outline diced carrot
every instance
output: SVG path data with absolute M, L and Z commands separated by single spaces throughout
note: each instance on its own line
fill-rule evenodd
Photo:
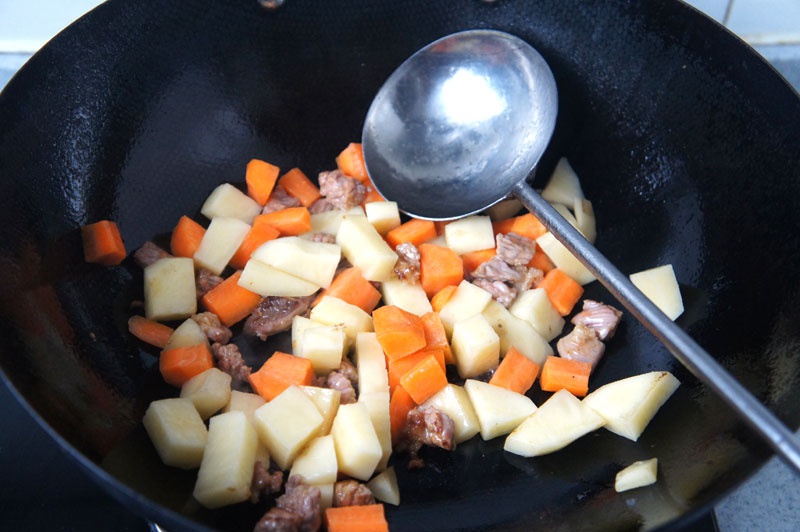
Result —
M 409 355 L 395 359 L 389 359 L 387 356 L 387 369 L 390 391 L 391 393 L 400 383 L 402 378 L 419 363 L 428 356 L 433 356 L 441 366 L 444 372 L 445 366 L 444 354 L 441 348 L 428 348 L 426 347 Z
M 174 330 L 173 328 L 166 325 L 139 315 L 132 315 L 128 321 L 128 329 L 131 334 L 140 340 L 159 348 L 163 349 L 167 343 Z
M 255 217 L 253 225 L 265 224 L 273 227 L 279 231 L 281 236 L 296 236 L 307 232 L 311 230 L 311 222 L 310 213 L 306 207 L 302 206 L 298 207 L 291 207 L 272 212 L 262 214 Z
M 529 359 L 515 348 L 511 347 L 502 360 L 489 381 L 489 383 L 498 386 L 514 391 L 521 394 L 525 394 L 531 387 L 539 373 L 540 368 L 538 364 Z
M 278 184 L 285 189 L 288 194 L 296 198 L 302 206 L 308 207 L 322 196 L 318 187 L 298 168 L 294 168 L 279 178 Z
M 400 385 L 409 393 L 416 404 L 421 404 L 437 392 L 446 386 L 448 382 L 445 371 L 437 359 L 434 355 L 427 355 L 400 379 Z
M 443 288 L 438 292 L 431 298 L 431 304 L 433 311 L 438 312 L 443 308 L 453 295 L 457 289 L 457 286 L 450 285 Z
M 187 381 L 193 377 L 215 366 L 212 355 L 206 343 L 203 343 L 195 345 L 180 347 L 162 351 L 160 355 L 159 364 L 160 371 L 165 381 L 173 386 L 180 387 Z
M 390 405 L 390 426 L 393 445 L 397 443 L 403 435 L 406 425 L 409 411 L 416 406 L 413 400 L 406 390 L 402 386 L 398 386 L 391 392 Z
M 229 262 L 232 267 L 236 269 L 243 269 L 253 252 L 264 243 L 279 237 L 280 233 L 278 229 L 265 223 L 261 223 L 252 227 Z
M 539 283 L 538 287 L 544 289 L 547 294 L 550 301 L 555 309 L 563 316 L 568 315 L 572 310 L 574 306 L 580 299 L 584 291 L 583 287 L 562 270 L 555 268 L 545 274 L 543 280 Z
M 178 256 L 192 258 L 197 250 L 206 231 L 204 227 L 184 214 L 180 219 L 172 233 L 170 244 L 172 254 Z
M 261 300 L 261 296 L 242 287 L 238 283 L 242 271 L 237 271 L 205 294 L 202 299 L 203 306 L 209 311 L 217 315 L 223 325 L 230 326 L 240 321 L 253 312 Z
M 327 532 L 389 532 L 389 527 L 385 515 L 383 503 L 376 503 L 365 505 L 332 507 L 325 509 L 325 519 Z
M 429 312 L 421 316 L 425 332 L 426 344 L 426 348 L 437 348 L 442 350 L 444 360 L 445 364 L 455 364 L 455 360 L 448 340 L 444 326 L 437 312 Z
M 348 176 L 353 177 L 358 179 L 366 184 L 368 177 L 363 155 L 363 149 L 361 143 L 350 143 L 336 158 L 337 168 L 343 173 Z
M 279 167 L 258 159 L 253 159 L 248 164 L 246 168 L 246 182 L 248 195 L 262 206 L 266 204 L 277 180 L 280 171 Z
M 432 239 L 436 238 L 436 227 L 433 221 L 429 220 L 416 219 L 412 219 L 387 232 L 385 239 L 392 248 L 396 248 L 400 243 L 409 242 L 417 246 Z
M 487 249 L 466 253 L 461 255 L 463 266 L 463 271 L 466 273 L 470 273 L 483 263 L 489 260 L 496 255 L 496 248 L 487 248 Z
M 513 232 L 517 234 L 534 240 L 547 232 L 546 227 L 531 213 L 527 213 L 522 215 L 504 220 L 501 220 L 493 223 L 494 234 L 501 233 L 505 234 Z
M 337 297 L 349 303 L 357 306 L 366 312 L 371 313 L 381 300 L 381 294 L 370 281 L 364 278 L 361 270 L 356 267 L 351 267 L 343 270 L 336 276 L 328 287 L 322 291 L 312 306 L 314 306 L 326 295 Z
M 464 272 L 463 262 L 460 256 L 451 249 L 446 247 L 428 243 L 423 243 L 418 246 L 420 254 L 420 265 L 419 269 L 421 285 L 429 298 L 433 296 L 447 285 L 457 285 L 463 280 Z
M 119 229 L 115 222 L 107 220 L 102 220 L 95 223 L 82 226 L 81 229 L 84 257 L 86 262 L 110 266 L 116 265 L 120 264 L 127 254 L 120 233 Z
M 384 351 L 389 359 L 396 359 L 408 355 L 425 347 L 426 343 L 424 327 L 420 317 L 393 305 L 386 305 L 373 310 L 373 324 L 376 336 Z
M 592 367 L 591 363 L 577 360 L 567 359 L 556 356 L 548 356 L 543 365 L 540 378 L 540 386 L 543 391 L 549 391 L 554 392 L 562 389 L 566 389 L 577 397 L 584 397 L 588 392 L 588 382 Z
M 249 381 L 254 391 L 266 400 L 271 401 L 291 385 L 306 386 L 311 384 L 314 374 L 311 360 L 278 351 L 276 351 L 266 361 L 258 371 L 249 375 Z
M 537 268 L 541 270 L 546 273 L 555 268 L 554 264 L 552 262 L 541 247 L 537 243 L 535 253 L 533 257 L 527 266 L 531 268 Z

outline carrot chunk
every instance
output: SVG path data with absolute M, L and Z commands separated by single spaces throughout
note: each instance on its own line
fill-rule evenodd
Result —
M 159 364 L 160 371 L 165 381 L 173 386 L 180 387 L 187 381 L 193 377 L 207 370 L 212 368 L 214 364 L 212 355 L 208 347 L 205 343 L 181 347 L 162 351 L 160 355 Z
M 390 359 L 400 358 L 425 347 L 426 343 L 424 327 L 420 317 L 393 305 L 388 305 L 377 308 L 373 313 L 373 323 L 376 336 L 386 355 Z
M 406 426 L 408 414 L 416 405 L 414 401 L 408 393 L 403 387 L 398 385 L 392 392 L 390 400 L 390 424 L 392 440 L 394 445 L 402 438 Z
M 248 164 L 246 168 L 246 176 L 247 194 L 262 206 L 266 204 L 275 185 L 280 171 L 279 167 L 258 159 L 253 159 Z
M 253 226 L 265 224 L 273 227 L 279 231 L 281 236 L 296 236 L 307 232 L 311 230 L 311 222 L 310 213 L 306 207 L 302 206 L 298 207 L 291 207 L 272 212 L 259 215 L 254 219 Z
M 392 248 L 396 248 L 400 243 L 408 242 L 418 246 L 423 243 L 436 238 L 436 227 L 433 221 L 429 220 L 416 219 L 412 219 L 389 231 L 386 235 L 386 241 Z
M 437 392 L 446 386 L 448 382 L 443 366 L 437 358 L 433 355 L 427 355 L 410 370 L 400 379 L 400 384 L 409 394 L 416 404 L 421 404 Z
M 450 285 L 444 287 L 431 298 L 431 304 L 433 311 L 438 312 L 443 308 L 457 290 L 457 285 Z
M 280 236 L 280 231 L 274 227 L 267 224 L 262 223 L 252 227 L 229 262 L 232 267 L 238 269 L 243 269 L 253 252 L 264 243 Z
M 363 277 L 361 270 L 356 267 L 351 267 L 343 270 L 334 278 L 329 287 L 323 290 L 313 304 L 314 307 L 325 295 L 337 297 L 349 303 L 357 306 L 366 312 L 371 313 L 381 300 L 381 293 L 377 290 L 373 284 Z
M 293 168 L 281 177 L 278 181 L 278 185 L 284 188 L 288 194 L 296 198 L 302 206 L 308 207 L 322 196 L 318 187 L 298 168 Z
M 500 233 L 506 234 L 512 232 L 517 234 L 534 240 L 547 232 L 546 227 L 531 213 L 527 213 L 516 217 L 498 221 L 493 223 L 493 229 L 495 234 Z
M 460 256 L 451 249 L 446 247 L 428 243 L 424 243 L 418 246 L 420 254 L 420 282 L 426 294 L 430 298 L 447 285 L 457 285 L 463 280 L 464 272 L 463 262 Z
M 170 246 L 173 255 L 184 257 L 192 258 L 197 250 L 204 235 L 206 230 L 199 223 L 184 215 L 179 220 L 171 235 Z
M 396 387 L 400 385 L 402 378 L 424 359 L 429 356 L 433 356 L 440 365 L 443 371 L 445 367 L 444 355 L 442 350 L 438 348 L 425 348 L 406 356 L 396 359 L 387 359 L 387 369 L 389 381 L 390 393 L 394 391 Z
M 466 273 L 470 273 L 483 263 L 489 260 L 496 255 L 496 248 L 487 248 L 487 249 L 466 253 L 461 255 L 463 266 L 463 271 Z
M 128 321 L 128 328 L 130 333 L 140 340 L 159 348 L 163 349 L 166 345 L 174 329 L 166 325 L 139 315 L 132 315 Z
M 429 312 L 421 316 L 425 333 L 426 343 L 426 348 L 432 348 L 441 349 L 445 364 L 455 364 L 455 359 L 448 341 L 445 329 L 438 312 Z
M 554 308 L 563 316 L 568 315 L 580 299 L 584 291 L 583 287 L 562 270 L 556 268 L 547 272 L 538 287 L 543 288 L 547 294 Z
M 554 264 L 552 262 L 541 247 L 537 243 L 535 253 L 533 257 L 527 266 L 530 268 L 536 268 L 541 270 L 546 273 L 555 268 Z
M 366 505 L 333 507 L 325 509 L 325 517 L 326 527 L 328 532 L 389 532 L 388 523 L 385 516 L 384 506 L 380 503 Z
M 592 367 L 591 363 L 576 360 L 566 359 L 556 356 L 548 356 L 543 365 L 540 378 L 540 386 L 543 391 L 549 391 L 554 392 L 565 388 L 577 397 L 584 397 L 588 392 L 588 382 Z
M 241 271 L 237 271 L 204 295 L 202 299 L 203 306 L 209 311 L 217 315 L 223 325 L 230 326 L 240 321 L 253 312 L 261 300 L 260 296 L 238 285 L 238 281 L 241 275 Z
M 306 386 L 311 384 L 314 374 L 311 360 L 278 351 L 276 351 L 262 366 L 258 371 L 250 374 L 249 381 L 254 390 L 267 401 L 274 399 L 291 385 Z
M 350 143 L 336 158 L 337 168 L 343 173 L 348 176 L 353 177 L 358 179 L 366 184 L 368 177 L 363 155 L 363 149 L 361 143 Z
M 511 347 L 502 360 L 489 381 L 489 383 L 498 386 L 514 391 L 521 394 L 525 394 L 531 387 L 539 373 L 540 368 L 539 365 L 529 359 L 515 348 Z
M 115 222 L 107 220 L 102 220 L 95 223 L 81 226 L 81 233 L 85 262 L 94 263 L 108 266 L 119 265 L 127 255 L 120 233 L 119 229 Z

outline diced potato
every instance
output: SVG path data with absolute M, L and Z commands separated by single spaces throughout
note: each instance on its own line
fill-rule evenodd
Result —
M 631 282 L 649 299 L 673 321 L 683 313 L 684 307 L 680 290 L 672 265 L 668 264 L 636 273 L 630 275 Z
M 342 325 L 317 325 L 304 330 L 302 338 L 302 346 L 299 353 L 294 354 L 311 360 L 314 371 L 318 374 L 326 374 L 340 367 L 345 350 L 346 338 Z
M 392 201 L 377 201 L 365 204 L 366 217 L 379 233 L 384 237 L 390 230 L 401 225 L 401 219 L 397 203 Z
M 208 338 L 197 322 L 190 318 L 187 319 L 175 328 L 164 348 L 166 350 L 197 345 L 203 343 L 208 344 Z
M 298 386 L 291 386 L 282 393 L 256 410 L 253 416 L 253 422 L 260 439 L 269 451 L 271 459 L 282 469 L 288 469 L 297 455 L 305 444 L 318 434 L 324 420 L 314 402 Z
M 657 457 L 652 459 L 635 462 L 618 472 L 615 477 L 615 491 L 621 492 L 654 484 L 657 479 Z
M 400 493 L 396 473 L 393 467 L 389 467 L 374 477 L 367 484 L 367 486 L 373 494 L 376 500 L 397 506 L 400 504 Z
M 584 404 L 596 412 L 606 420 L 605 429 L 632 440 L 636 441 L 660 408 L 679 386 L 679 381 L 668 371 L 654 371 L 626 378 L 609 383 L 592 392 L 583 399 Z
M 358 401 L 366 406 L 371 420 L 382 449 L 382 455 L 381 459 L 377 465 L 375 470 L 381 470 L 385 469 L 392 452 L 391 424 L 390 419 L 390 395 L 388 390 L 382 391 L 364 393 L 360 391 Z
M 383 453 L 380 442 L 376 433 L 367 408 L 362 402 L 340 405 L 331 430 L 334 439 L 339 469 L 343 473 L 359 480 L 365 481 L 369 480 L 381 460 Z
M 336 237 L 336 242 L 340 245 L 342 253 L 352 265 L 360 269 L 366 279 L 372 281 L 385 281 L 392 273 L 398 257 L 365 216 L 358 216 L 346 215 L 341 222 Z
M 249 259 L 246 264 L 238 281 L 238 285 L 262 296 L 304 297 L 313 294 L 320 288 L 315 284 L 280 270 L 254 259 Z
M 595 280 L 594 276 L 552 233 L 548 232 L 536 239 L 537 244 L 539 245 L 555 266 L 563 271 L 581 285 L 584 285 Z
M 327 435 L 330 431 L 334 419 L 338 410 L 341 399 L 341 392 L 338 390 L 313 386 L 300 386 L 301 390 L 310 398 L 323 418 L 323 422 L 318 431 L 318 435 Z
M 563 448 L 580 437 L 599 428 L 604 425 L 605 420 L 564 388 L 555 393 L 517 427 L 507 438 L 504 445 L 505 450 L 524 457 L 529 457 L 547 454 Z
M 243 412 L 234 411 L 213 416 L 209 421 L 208 440 L 193 492 L 194 498 L 207 508 L 212 509 L 249 500 L 255 461 L 258 439 L 255 431 Z
M 575 202 L 573 206 L 573 211 L 575 216 L 577 228 L 586 238 L 590 243 L 595 243 L 597 234 L 596 225 L 596 219 L 592 203 L 588 200 L 575 198 Z
M 151 402 L 143 418 L 143 425 L 162 461 L 167 465 L 187 469 L 197 468 L 201 464 L 208 435 L 206 427 L 199 414 L 190 400 L 183 398 L 168 398 Z
M 487 291 L 463 279 L 452 296 L 442 308 L 439 313 L 443 324 L 448 335 L 452 335 L 453 326 L 455 322 L 465 319 L 482 312 L 492 298 L 491 294 Z
M 512 314 L 499 302 L 492 300 L 484 309 L 482 314 L 492 326 L 499 337 L 501 357 L 505 355 L 512 346 L 521 353 L 541 367 L 547 356 L 553 355 L 553 350 L 546 339 L 540 335 L 530 323 Z
M 388 374 L 384 352 L 374 332 L 361 332 L 356 335 L 355 352 L 355 360 L 358 373 L 359 393 L 387 392 L 389 388 Z
M 557 164 L 547 184 L 541 193 L 542 198 L 551 203 L 559 203 L 572 208 L 575 199 L 583 199 L 584 195 L 577 175 L 574 170 L 566 159 L 562 157 Z
M 268 467 L 270 463 L 270 458 L 269 453 L 267 449 L 259 439 L 257 445 L 255 457 L 255 462 L 260 462 L 266 467 Z M 252 419 L 251 424 L 252 426 Z
M 217 217 L 212 219 L 193 257 L 196 264 L 209 270 L 216 275 L 220 275 L 241 244 L 252 227 L 238 218 L 230 217 Z
M 433 406 L 438 410 L 448 415 L 455 425 L 454 438 L 455 443 L 460 443 L 469 440 L 480 431 L 480 425 L 468 395 L 463 387 L 449 383 L 444 388 L 435 394 L 422 404 L 425 406 Z
M 543 287 L 524 291 L 519 294 L 508 310 L 513 315 L 528 323 L 548 342 L 554 339 L 561 334 L 565 323 L 564 319 L 553 306 Z
M 455 358 L 459 375 L 463 378 L 475 377 L 497 367 L 499 363 L 500 347 L 499 337 L 485 317 L 481 314 L 476 314 L 468 318 L 455 322 L 453 329 L 451 345 L 452 352 Z
M 536 406 L 530 398 L 519 393 L 478 380 L 469 379 L 465 381 L 464 388 L 469 398 L 479 423 L 481 436 L 485 441 L 508 433 L 515 429 L 518 425 L 536 410 Z
M 420 283 L 410 283 L 395 277 L 381 282 L 381 291 L 384 303 L 387 305 L 393 305 L 413 314 L 420 316 L 432 311 L 432 307 L 426 294 Z
M 231 217 L 240 219 L 248 224 L 252 224 L 254 219 L 261 211 L 261 206 L 254 200 L 231 184 L 226 183 L 220 185 L 213 190 L 204 203 L 201 209 L 201 213 L 210 220 L 219 217 Z
M 191 258 L 176 257 L 172 258 L 163 258 L 148 266 L 144 270 L 144 304 L 146 317 L 155 320 L 176 320 L 188 317 L 197 312 L 197 299 L 195 282 L 194 263 Z
M 252 253 L 251 258 L 314 284 L 319 287 L 326 288 L 330 285 L 341 258 L 341 250 L 337 244 L 313 241 L 294 236 L 288 236 L 268 241 L 261 245 Z
M 512 197 L 513 198 L 505 199 L 488 208 L 487 213 L 493 221 L 504 220 L 515 216 L 522 210 L 523 206 L 520 200 Z
M 447 224 L 444 229 L 444 233 L 448 247 L 449 247 L 459 255 L 471 252 L 495 247 L 495 238 L 490 216 L 474 215 L 453 221 Z
M 328 508 L 333 507 L 333 500 L 335 488 L 335 483 L 319 485 L 317 487 L 320 491 L 320 507 L 323 512 Z
M 577 229 L 577 222 L 576 218 L 573 213 L 568 207 L 564 205 L 559 203 L 551 204 L 551 206 L 570 224 Z
M 254 393 L 244 392 L 237 390 L 231 390 L 230 397 L 228 404 L 223 408 L 223 412 L 238 411 L 244 412 L 248 420 L 252 425 L 253 421 L 253 413 L 266 402 L 263 397 Z
M 339 298 L 326 295 L 315 305 L 310 314 L 310 319 L 317 322 L 328 325 L 342 325 L 344 332 L 348 339 L 348 344 L 351 345 L 355 342 L 358 332 L 370 332 L 374 331 L 372 317 L 358 306 L 350 304 Z
M 303 334 L 306 329 L 318 326 L 323 325 L 301 315 L 298 315 L 293 318 L 291 330 L 292 346 L 292 353 L 297 356 L 302 356 L 303 348 Z
M 307 235 L 311 235 L 315 233 L 325 233 L 333 235 L 337 234 L 342 221 L 345 216 L 365 216 L 364 208 L 357 206 L 345 211 L 336 209 L 319 213 L 311 214 L 311 229 Z
M 191 400 L 203 420 L 208 418 L 228 404 L 231 392 L 231 376 L 217 368 L 211 368 L 187 380 L 181 388 L 180 396 Z
M 306 484 L 318 486 L 325 484 L 333 484 L 337 481 L 338 465 L 333 438 L 330 434 L 312 439 L 294 461 L 289 476 L 301 475 Z

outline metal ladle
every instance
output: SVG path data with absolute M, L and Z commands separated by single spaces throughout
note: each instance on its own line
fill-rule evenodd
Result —
M 682 364 L 723 399 L 788 464 L 800 473 L 800 444 L 785 425 L 659 309 L 526 182 L 533 173 L 552 136 L 557 116 L 557 88 L 550 68 L 538 52 L 519 38 L 499 31 L 474 30 L 451 34 L 426 46 L 407 59 L 386 81 L 367 112 L 362 139 L 365 163 L 371 178 L 381 195 L 397 203 L 401 211 L 418 218 L 444 220 L 475 214 L 513 194 L 554 234 L 625 307 L 657 337 Z

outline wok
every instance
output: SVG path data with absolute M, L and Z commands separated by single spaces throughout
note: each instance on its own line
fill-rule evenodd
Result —
M 140 270 L 129 260 L 112 269 L 83 263 L 78 226 L 104 218 L 117 220 L 129 251 L 151 238 L 161 242 L 183 213 L 197 217 L 203 198 L 221 181 L 242 182 L 246 161 L 259 157 L 287 169 L 298 165 L 310 175 L 334 167 L 334 157 L 348 142 L 358 140 L 364 115 L 381 82 L 414 50 L 448 33 L 469 28 L 495 28 L 530 41 L 551 65 L 559 88 L 559 120 L 539 175 L 547 175 L 562 155 L 574 165 L 598 214 L 598 246 L 624 273 L 672 262 L 682 287 L 686 310 L 678 322 L 792 429 L 800 425 L 800 291 L 800 139 L 800 100 L 784 81 L 747 46 L 687 6 L 671 1 L 624 2 L 431 0 L 423 3 L 399 0 L 366 2 L 290 0 L 276 12 L 264 10 L 254 0 L 108 1 L 67 29 L 36 54 L 0 94 L 0 217 L 5 235 L 0 243 L 3 375 L 55 438 L 115 498 L 170 530 L 197 528 L 249 529 L 265 509 L 245 504 L 209 513 L 190 498 L 195 474 L 162 467 L 139 422 L 150 400 L 176 394 L 158 377 L 157 354 L 126 334 L 131 301 L 142 298 Z M 502 440 L 467 442 L 452 453 L 431 451 L 424 455 L 430 467 L 409 472 L 398 463 L 403 505 L 386 510 L 393 530 L 445 530 L 612 529 L 677 527 L 741 483 L 769 457 L 769 451 L 641 326 L 627 316 L 593 378 L 592 387 L 643 371 L 671 370 L 683 383 L 636 443 L 600 430 L 551 455 L 527 460 L 502 452 Z M 624 465 L 651 456 L 659 457 L 659 483 L 628 497 L 613 492 L 613 474 Z M 253 363 L 287 342 L 282 336 L 267 346 L 241 339 L 241 345 Z M 585 296 L 609 301 L 608 294 L 595 282 Z

